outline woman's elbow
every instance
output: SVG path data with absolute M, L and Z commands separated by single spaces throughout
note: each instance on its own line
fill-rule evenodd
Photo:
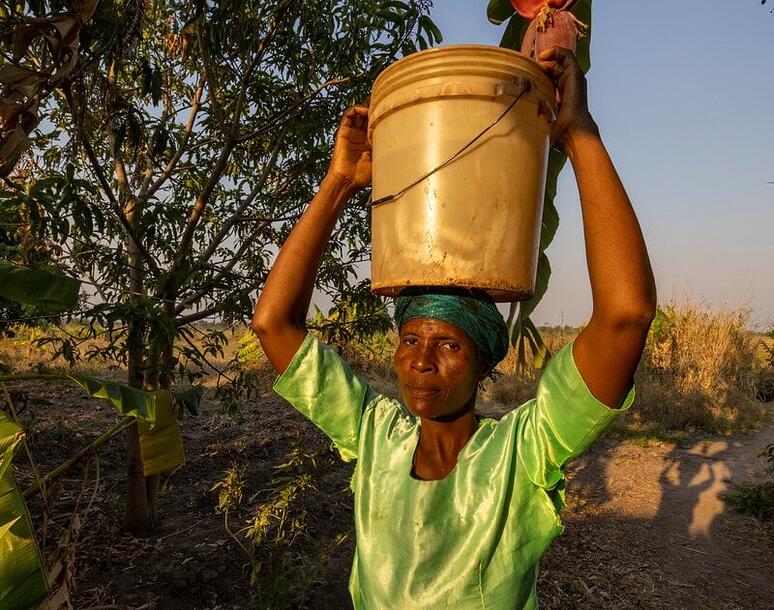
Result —
M 288 329 L 297 330 L 305 330 L 305 324 L 296 320 L 291 316 L 285 315 L 276 311 L 271 307 L 259 299 L 254 312 L 251 322 L 251 330 L 262 343 L 266 339 L 276 335 L 283 335 Z
M 276 317 L 269 306 L 259 298 L 254 311 L 251 322 L 251 331 L 260 339 L 270 334 L 272 329 L 277 327 Z
M 618 330 L 636 331 L 642 333 L 647 334 L 656 314 L 657 305 L 654 298 L 634 301 L 623 304 L 597 316 L 599 320 Z

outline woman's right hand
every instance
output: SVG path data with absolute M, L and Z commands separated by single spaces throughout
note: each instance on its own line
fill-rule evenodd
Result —
M 353 193 L 371 185 L 372 167 L 371 148 L 367 140 L 368 126 L 368 106 L 364 104 L 359 104 L 346 109 L 336 135 L 333 156 L 327 175 L 338 181 L 343 181 Z
M 559 47 L 553 47 L 540 53 L 538 60 L 539 65 L 553 81 L 557 88 L 559 96 L 559 113 L 552 126 L 551 135 L 552 143 L 569 153 L 573 138 L 580 133 L 590 133 L 598 135 L 598 128 L 591 115 L 588 108 L 586 79 L 572 51 Z

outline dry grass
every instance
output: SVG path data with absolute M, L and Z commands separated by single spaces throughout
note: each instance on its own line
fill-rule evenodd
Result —
M 531 352 L 527 349 L 527 365 L 525 374 L 518 374 L 517 369 L 516 349 L 510 349 L 504 360 L 496 368 L 496 380 L 486 380 L 481 396 L 486 401 L 492 401 L 495 412 L 506 411 L 524 403 L 534 397 L 541 370 L 533 368 Z M 555 328 L 544 328 L 540 330 L 542 338 L 551 353 L 555 354 L 578 334 L 578 329 L 567 327 L 557 327 Z
M 759 427 L 766 420 L 766 408 L 755 398 L 765 364 L 759 356 L 760 338 L 748 330 L 749 314 L 742 310 L 723 310 L 709 311 L 693 304 L 667 305 L 653 324 L 637 379 L 639 390 L 638 406 L 630 416 L 631 423 L 641 428 L 659 431 L 682 430 L 687 431 L 700 430 L 713 433 L 743 432 Z
M 693 303 L 665 306 L 653 326 L 637 377 L 638 398 L 635 407 L 615 424 L 617 431 L 658 436 L 676 432 L 702 431 L 712 433 L 744 432 L 758 427 L 766 420 L 766 408 L 755 396 L 767 398 L 774 387 L 774 339 L 748 331 L 748 312 L 723 310 L 709 311 Z M 392 362 L 396 341 L 395 335 L 391 333 L 336 347 L 356 373 L 366 378 L 377 392 L 394 397 L 400 396 Z M 540 371 L 529 366 L 525 374 L 517 374 L 515 352 L 511 350 L 497 368 L 497 381 L 486 380 L 480 393 L 480 406 L 485 413 L 499 415 L 534 397 Z M 50 348 L 36 348 L 31 341 L 47 334 L 62 334 L 65 330 L 52 327 L 48 330 L 21 329 L 15 338 L 0 340 L 0 364 L 16 372 L 39 372 L 67 368 L 63 360 L 50 361 Z M 247 329 L 238 329 L 227 346 L 225 356 L 217 359 L 216 366 L 223 366 L 236 352 L 258 396 L 270 394 L 275 375 L 256 340 Z M 579 328 L 541 328 L 544 342 L 554 354 L 576 336 Z M 125 373 L 117 363 L 95 363 L 104 377 L 106 368 L 116 367 L 111 373 L 119 382 Z M 213 374 L 202 380 L 207 388 L 215 385 L 218 375 Z M 78 368 L 84 372 L 92 365 L 80 361 Z

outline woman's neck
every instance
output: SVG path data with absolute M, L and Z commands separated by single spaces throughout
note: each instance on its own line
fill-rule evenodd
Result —
M 477 422 L 474 408 L 471 406 L 454 417 L 441 420 L 421 418 L 419 441 L 415 450 L 412 474 L 417 478 L 424 480 L 438 480 L 443 478 L 451 472 L 456 464 L 460 452 L 470 439 L 477 428 Z

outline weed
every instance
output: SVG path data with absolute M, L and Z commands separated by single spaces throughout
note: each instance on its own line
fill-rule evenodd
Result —
M 761 484 L 755 484 L 747 482 L 740 483 L 731 491 L 723 495 L 724 499 L 733 505 L 735 509 L 739 512 L 752 515 L 761 520 L 774 520 L 774 481 L 768 481 Z
M 687 303 L 679 306 L 669 305 L 660 310 L 651 330 L 637 377 L 639 396 L 638 405 L 627 418 L 634 427 L 654 428 L 664 431 L 678 430 L 720 433 L 742 432 L 757 428 L 765 420 L 767 412 L 756 396 L 761 367 L 754 335 L 747 330 L 749 314 L 744 310 L 710 312 L 697 305 Z
M 305 450 L 303 440 L 299 437 L 283 464 L 275 467 L 275 473 L 267 489 L 258 492 L 267 499 L 257 504 L 251 517 L 246 520 L 244 527 L 234 534 L 229 526 L 229 512 L 239 510 L 243 505 L 245 481 L 243 467 L 234 464 L 227 470 L 223 479 L 212 487 L 211 491 L 219 491 L 218 508 L 223 512 L 226 529 L 249 559 L 251 570 L 251 583 L 255 588 L 255 605 L 262 609 L 301 607 L 305 604 L 313 587 L 320 584 L 323 568 L 345 536 L 340 534 L 327 541 L 317 541 L 309 532 L 307 506 L 307 493 L 314 488 L 317 471 L 316 455 Z

